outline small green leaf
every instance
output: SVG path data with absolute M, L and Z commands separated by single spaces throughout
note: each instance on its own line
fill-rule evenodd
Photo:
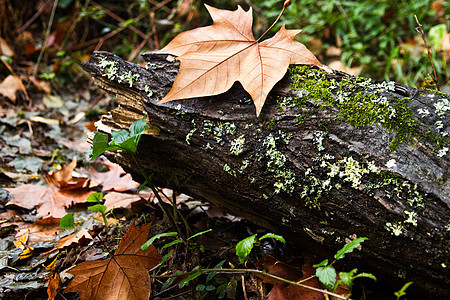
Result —
M 268 233 L 266 234 L 260 238 L 259 239 L 260 241 L 266 238 L 273 238 L 285 244 L 286 242 L 284 238 L 280 235 L 277 235 L 273 233 Z
M 328 259 L 326 259 L 324 260 L 318 264 L 313 265 L 313 267 L 318 268 L 318 267 L 322 267 L 328 265 Z
M 161 262 L 159 263 L 163 263 L 175 252 L 173 251 L 172 251 L 168 253 L 161 258 Z
M 214 291 L 215 290 L 215 286 L 211 285 L 207 285 L 209 286 L 206 286 L 206 291 Z
M 183 241 L 179 239 L 177 239 L 164 245 L 160 250 L 160 251 L 164 249 L 172 246 L 179 243 L 183 243 Z
M 68 213 L 60 219 L 60 228 L 65 229 L 67 229 L 74 228 L 75 224 L 74 223 L 73 213 Z
M 131 137 L 127 139 L 118 145 L 123 149 L 132 152 L 132 153 L 136 153 L 138 141 L 139 141 L 138 136 L 134 136 L 136 137 Z
M 88 209 L 95 212 L 99 212 L 103 214 L 104 214 L 107 208 L 105 205 L 99 204 L 95 204 L 97 205 L 89 206 Z
M 145 189 L 145 185 L 146 186 L 148 182 L 147 179 L 144 181 L 145 182 L 141 184 L 136 193 L 137 194 L 138 194 Z
M 318 278 L 328 289 L 333 290 L 336 282 L 336 272 L 333 266 L 329 265 L 330 266 L 320 267 L 316 269 L 316 275 Z
M 96 132 L 93 139 L 92 146 L 90 153 L 91 155 L 89 160 L 92 161 L 105 152 L 108 146 L 108 135 L 104 134 L 105 133 Z
M 377 279 L 373 274 L 369 273 L 363 273 L 365 272 L 358 274 L 353 277 L 353 279 L 365 277 L 363 278 L 370 278 L 374 280 L 375 281 L 377 281 Z
M 236 254 L 238 257 L 241 263 L 243 263 L 244 262 L 251 251 L 253 247 L 256 236 L 256 234 L 253 235 L 248 237 L 240 241 L 236 246 Z
M 146 123 L 144 118 L 141 119 L 136 121 L 131 124 L 130 129 L 130 134 L 132 137 L 138 135 L 140 135 L 144 133 L 146 129 L 150 128 L 149 127 Z
M 394 293 L 397 298 L 397 300 L 401 298 L 402 296 L 406 295 L 406 292 L 405 292 L 408 287 L 412 284 L 413 284 L 413 282 L 409 282 L 407 283 L 398 291 Z
M 168 287 L 169 286 L 170 286 L 176 277 L 171 277 L 167 279 L 166 282 L 165 281 L 161 288 L 161 291 L 163 291 L 167 289 Z
M 360 238 L 355 239 L 349 243 L 348 243 L 340 250 L 336 253 L 334 257 L 338 260 L 344 258 L 345 254 L 352 253 L 355 248 L 359 247 L 362 242 L 368 239 L 369 238 L 364 237 L 360 237 Z
M 179 287 L 181 288 L 185 286 L 188 286 L 190 281 L 191 281 L 196 278 L 202 274 L 202 272 L 197 272 L 195 273 L 194 273 L 183 279 L 179 282 Z
M 149 239 L 146 243 L 141 246 L 141 249 L 145 251 L 156 239 L 158 239 L 169 236 L 175 236 L 179 233 L 175 232 L 166 232 L 168 233 L 164 233 L 158 234 Z
M 210 229 L 200 232 L 197 233 L 186 239 L 188 240 L 192 239 L 196 237 L 204 234 L 208 232 L 212 231 L 212 229 Z
M 225 284 L 223 284 L 219 286 L 216 291 L 216 294 L 218 294 L 218 298 L 221 299 L 225 298 L 225 295 L 227 291 L 227 286 L 229 285 Z
M 198 291 L 204 291 L 206 287 L 205 285 L 201 284 L 200 284 L 196 286 L 195 290 Z
M 353 284 L 353 276 L 357 271 L 357 269 L 356 268 L 348 272 L 340 272 L 339 275 L 340 278 L 345 285 L 351 288 Z
M 217 272 L 210 272 L 207 277 L 206 279 L 206 283 L 207 283 L 215 276 Z M 214 268 L 215 269 L 217 269 L 222 268 L 222 267 L 226 260 L 223 260 L 217 264 Z
M 99 203 L 103 198 L 103 193 L 99 192 L 94 192 L 96 193 L 92 193 L 87 197 L 86 202 L 94 202 Z
M 111 130 L 111 134 L 112 140 L 115 144 L 119 145 L 125 141 L 130 138 L 130 136 L 129 132 L 123 129 L 119 131 L 113 130 Z

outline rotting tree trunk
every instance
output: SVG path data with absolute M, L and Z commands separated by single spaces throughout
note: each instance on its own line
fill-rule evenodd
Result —
M 248 94 L 236 83 L 230 91 L 217 96 L 169 102 L 162 105 L 155 104 L 168 92 L 178 71 L 178 63 L 171 57 L 149 53 L 143 55 L 148 64 L 144 67 L 126 62 L 107 52 L 95 52 L 83 66 L 94 78 L 95 83 L 118 98 L 120 105 L 96 124 L 100 131 L 127 129 L 132 122 L 145 116 L 151 130 L 142 139 L 138 148 L 139 157 L 157 185 L 172 188 L 190 195 L 203 198 L 235 214 L 283 235 L 291 241 L 330 257 L 349 239 L 364 236 L 369 238 L 357 252 L 345 258 L 360 266 L 359 271 L 373 272 L 381 279 L 392 280 L 397 289 L 407 280 L 415 283 L 409 290 L 423 295 L 439 297 L 450 295 L 449 256 L 450 208 L 449 155 L 449 99 L 444 95 L 402 86 L 344 76 L 339 74 L 327 75 L 310 68 L 293 68 L 269 95 L 260 118 L 256 118 L 254 106 Z M 112 158 L 135 176 L 137 168 L 126 153 L 113 153 Z

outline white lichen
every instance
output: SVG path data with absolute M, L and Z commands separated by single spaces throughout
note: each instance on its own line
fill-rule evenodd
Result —
M 405 221 L 405 223 L 409 223 L 413 225 L 413 226 L 417 226 L 417 213 L 415 212 L 405 211 L 405 213 L 408 217 Z
M 435 104 L 434 102 L 435 110 L 436 114 L 441 118 L 444 118 L 446 112 L 450 110 L 450 102 L 449 100 L 445 98 L 440 98 Z
M 400 236 L 402 234 L 403 226 L 401 223 L 402 222 L 398 222 L 393 224 L 389 222 L 388 222 L 384 225 L 386 225 L 388 231 L 391 231 L 391 235 L 392 234 L 396 236 Z
M 326 135 L 326 132 L 320 131 L 318 131 L 313 134 L 314 136 L 313 140 L 314 142 L 317 146 L 318 151 L 322 151 L 326 148 L 323 147 L 323 141 Z
M 108 79 L 113 80 L 114 80 L 119 70 L 118 63 L 113 61 L 110 61 L 103 57 L 100 59 L 99 66 L 105 73 L 101 76 L 106 76 Z
M 245 137 L 246 136 L 242 135 L 241 136 L 231 141 L 231 147 L 230 149 L 231 153 L 237 156 L 243 152 L 244 148 L 245 141 Z
M 188 134 L 187 133 L 185 140 L 186 138 L 186 142 L 189 146 L 190 144 L 190 140 L 194 133 L 195 132 L 197 131 L 197 128 L 193 128 L 195 129 L 190 130 Z
M 442 157 L 446 155 L 447 155 L 447 154 L 449 150 L 449 148 L 447 147 L 442 147 L 444 148 L 440 149 L 437 155 L 438 157 Z

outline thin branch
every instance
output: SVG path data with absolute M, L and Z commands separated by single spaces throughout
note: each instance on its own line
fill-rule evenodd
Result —
M 422 28 L 422 25 L 420 24 L 416 15 L 414 15 L 416 21 L 418 25 L 419 26 L 415 28 L 418 33 L 420 33 L 425 44 L 426 49 L 432 66 L 434 76 L 433 79 L 436 85 L 437 90 L 440 91 L 440 87 L 439 86 L 435 68 L 431 54 L 431 52 L 426 40 L 424 32 Z
M 276 276 L 259 270 L 253 269 L 232 269 L 222 268 L 218 269 L 212 268 L 210 269 L 198 269 L 193 271 L 182 273 L 173 274 L 165 275 L 149 275 L 153 278 L 162 278 L 181 277 L 185 277 L 195 273 L 205 273 L 209 272 L 224 273 L 251 273 L 266 276 L 279 281 L 307 289 L 333 296 L 339 299 L 348 299 L 343 296 L 329 291 L 316 288 L 311 286 L 305 285 Z

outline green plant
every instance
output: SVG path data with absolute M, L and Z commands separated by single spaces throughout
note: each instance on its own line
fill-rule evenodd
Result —
M 73 213 L 68 213 L 60 219 L 60 228 L 64 229 L 68 229 L 76 227 L 75 226 L 74 220 Z
M 213 229 L 207 229 L 209 230 L 202 231 L 195 234 L 185 239 L 181 236 L 180 236 L 178 232 L 169 232 L 158 234 L 149 239 L 146 243 L 141 246 L 141 249 L 145 251 L 155 240 L 160 239 L 166 237 L 170 237 L 177 236 L 177 238 L 170 242 L 164 245 L 160 250 L 161 251 L 164 249 L 172 246 L 179 243 L 184 243 L 186 247 L 190 247 L 190 240 L 191 240 L 199 236 L 211 231 Z
M 90 210 L 96 212 L 100 212 L 102 216 L 104 223 L 106 231 L 108 231 L 109 226 L 108 225 L 107 219 L 106 217 L 113 212 L 111 211 L 106 214 L 107 207 L 105 205 L 101 204 L 101 200 L 103 199 L 103 193 L 98 192 L 96 193 L 91 193 L 86 200 L 88 202 L 98 203 L 96 204 L 87 208 Z
M 397 298 L 395 299 L 399 300 L 402 297 L 406 295 L 406 292 L 405 292 L 408 287 L 412 284 L 413 284 L 413 282 L 409 282 L 405 284 L 404 284 L 402 288 L 398 291 L 394 293 Z
M 353 283 L 354 279 L 363 277 L 370 278 L 376 281 L 376 277 L 369 273 L 361 273 L 357 274 L 357 269 L 354 269 L 349 272 L 339 272 L 340 279 L 337 282 L 337 276 L 336 271 L 333 265 L 336 261 L 341 259 L 345 257 L 345 254 L 351 253 L 356 248 L 360 246 L 363 241 L 368 239 L 364 237 L 360 237 L 355 239 L 347 244 L 334 255 L 334 261 L 329 264 L 327 258 L 318 264 L 312 266 L 316 268 L 316 275 L 321 283 L 322 283 L 329 289 L 334 291 L 341 282 L 348 286 L 351 290 Z
M 96 212 L 101 212 L 106 231 L 108 231 L 109 225 L 108 227 L 107 216 L 111 214 L 112 214 L 112 209 L 110 212 L 106 213 L 107 208 L 105 205 L 101 204 L 101 200 L 103 199 L 103 193 L 98 192 L 90 194 L 86 200 L 86 202 L 96 203 L 96 204 L 88 207 L 89 210 Z M 69 213 L 67 214 L 61 218 L 60 223 L 60 228 L 65 229 L 74 228 L 75 224 L 74 220 L 73 213 Z
M 186 221 L 180 212 L 176 208 L 176 203 L 162 193 L 151 181 L 151 176 L 148 175 L 137 155 L 137 146 L 143 134 L 149 127 L 146 123 L 144 118 L 141 119 L 136 121 L 131 124 L 129 131 L 123 129 L 119 131 L 113 130 L 111 132 L 111 141 L 108 142 L 109 138 L 108 135 L 100 132 L 96 132 L 93 138 L 92 147 L 87 153 L 90 157 L 90 161 L 94 160 L 106 151 L 114 151 L 121 150 L 130 153 L 140 172 L 145 179 L 144 183 L 139 187 L 138 192 L 142 190 L 147 184 L 150 188 L 158 200 L 158 204 L 169 219 L 175 229 L 176 227 L 180 233 L 181 231 L 176 221 L 178 215 L 185 226 L 186 233 L 188 236 L 190 229 Z M 175 212 L 172 214 L 166 204 L 161 198 L 160 194 L 163 194 L 173 205 Z
M 273 238 L 283 243 L 286 243 L 285 239 L 282 236 L 271 233 L 268 233 L 256 240 L 256 234 L 255 234 L 244 239 L 237 243 L 236 248 L 236 254 L 238 257 L 241 263 L 243 263 L 246 259 L 250 253 L 253 248 L 254 244 L 258 244 L 264 239 L 269 238 Z

